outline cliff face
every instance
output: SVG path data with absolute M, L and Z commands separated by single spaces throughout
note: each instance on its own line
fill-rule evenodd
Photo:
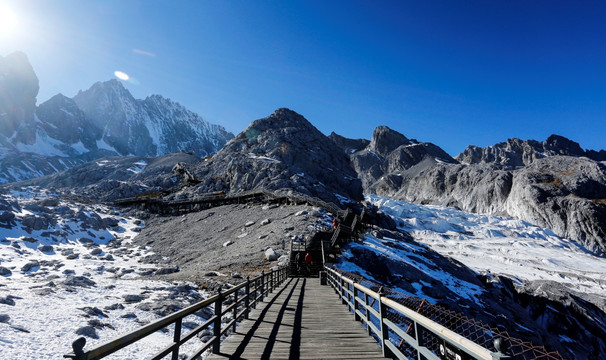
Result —
M 16 52 L 5 57 L 0 56 L 0 134 L 7 138 L 14 137 L 20 142 L 27 144 L 32 144 L 35 140 L 35 131 L 34 118 L 36 99 L 39 89 L 39 84 L 38 79 L 34 71 L 25 54 L 20 52 Z
M 339 195 L 358 200 L 362 198 L 362 187 L 355 170 L 350 164 L 348 157 L 327 137 L 320 132 L 302 116 L 288 109 L 278 109 L 268 117 L 252 122 L 249 127 L 239 134 L 232 140 L 208 162 L 194 169 L 196 176 L 204 181 L 198 191 L 229 191 L 234 192 L 265 188 L 271 190 L 289 190 L 338 202 Z

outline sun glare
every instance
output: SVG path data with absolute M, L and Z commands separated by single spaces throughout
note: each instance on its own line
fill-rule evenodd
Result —
M 128 81 L 130 79 L 129 75 L 121 71 L 115 71 L 114 74 L 117 78 L 124 81 Z
M 0 4 L 0 36 L 11 35 L 17 25 L 18 21 L 16 14 L 6 5 Z

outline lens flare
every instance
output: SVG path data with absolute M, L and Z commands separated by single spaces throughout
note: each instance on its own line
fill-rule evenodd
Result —
M 0 4 L 0 36 L 6 36 L 10 35 L 16 29 L 18 21 L 15 13 L 6 5 Z
M 124 81 L 128 81 L 130 78 L 130 76 L 124 72 L 120 71 L 115 71 L 114 74 L 117 78 Z

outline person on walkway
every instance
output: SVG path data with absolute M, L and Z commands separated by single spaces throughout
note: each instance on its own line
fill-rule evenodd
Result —
M 312 256 L 310 252 L 307 252 L 304 259 L 306 264 L 307 273 L 310 274 L 311 274 L 311 267 L 313 264 L 313 260 Z
M 295 256 L 295 260 L 297 276 L 301 274 L 301 267 L 302 263 L 300 259 L 301 252 L 297 252 Z
M 333 228 L 336 230 L 338 228 L 339 224 L 338 218 L 335 217 L 333 220 Z

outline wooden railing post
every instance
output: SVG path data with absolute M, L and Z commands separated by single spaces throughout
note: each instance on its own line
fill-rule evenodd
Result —
M 247 278 L 245 288 L 245 319 L 247 319 L 249 318 L 250 306 L 250 276 L 247 276 Z
M 343 276 L 341 274 L 340 276 L 340 294 L 342 302 L 342 304 L 346 304 L 347 302 L 345 298 L 345 292 Z
M 263 269 L 261 276 L 261 296 L 260 301 L 263 301 L 265 297 L 265 274 Z
M 358 306 L 357 303 L 356 295 L 356 291 L 355 280 L 352 285 L 353 301 L 353 308 L 354 320 L 356 321 L 360 321 L 360 318 L 358 314 L 357 313 Z
M 373 335 L 372 334 L 371 325 L 370 327 L 371 319 L 370 314 L 371 314 L 368 308 L 369 304 L 369 296 L 367 293 L 363 293 L 365 294 L 365 303 L 366 317 L 367 331 L 369 336 Z
M 269 282 L 270 282 L 268 294 L 272 292 L 273 292 L 274 288 L 274 271 L 272 270 L 270 274 L 270 277 Z
M 391 350 L 386 346 L 386 342 L 390 341 L 389 338 L 389 331 L 388 327 L 384 321 L 387 315 L 387 306 L 383 303 L 382 299 L 385 294 L 383 288 L 381 288 L 378 293 L 379 297 L 378 301 L 379 301 L 380 324 L 381 334 L 381 340 L 382 352 L 384 357 L 393 357 Z
M 174 335 L 173 340 L 176 345 L 175 349 L 173 350 L 171 359 L 174 360 L 179 360 L 179 347 L 178 343 L 179 343 L 181 338 L 182 322 L 182 318 L 180 318 L 176 320 L 175 324 Z
M 216 354 L 220 354 L 221 330 L 222 306 L 223 297 L 221 292 L 221 288 L 219 286 L 218 293 L 218 297 L 215 303 L 215 316 L 216 316 L 213 327 L 213 334 L 215 338 L 214 340 L 212 353 Z
M 236 330 L 236 326 L 238 314 L 238 291 L 240 290 L 238 290 L 234 292 L 234 301 L 233 318 L 234 320 L 232 330 L 234 333 Z

